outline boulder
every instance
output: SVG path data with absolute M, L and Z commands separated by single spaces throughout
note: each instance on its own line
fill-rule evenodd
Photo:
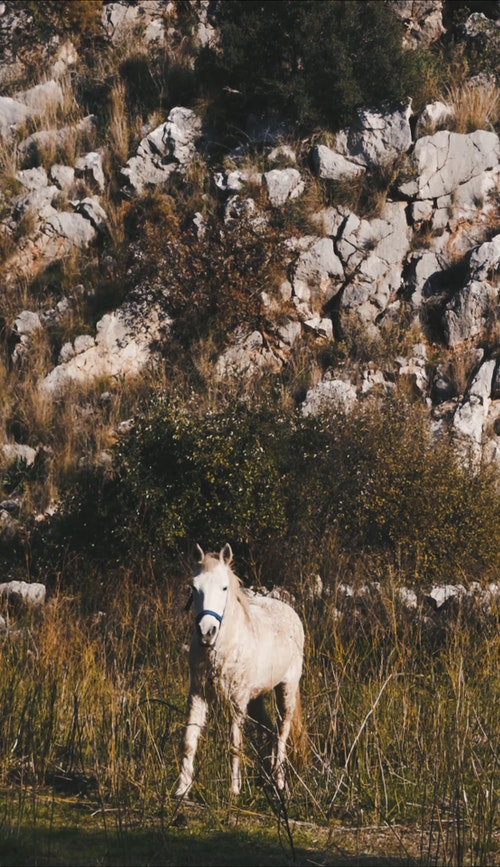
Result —
M 89 245 L 96 237 L 96 232 L 90 221 L 80 214 L 61 211 L 56 211 L 40 226 L 40 232 L 48 244 L 48 254 L 45 258 L 56 258 L 56 249 L 61 248 L 68 252 L 74 248 L 83 248 Z
M 427 370 L 428 353 L 426 345 L 422 343 L 413 345 L 410 357 L 397 357 L 396 362 L 398 369 L 399 376 L 405 378 L 421 396 L 426 396 L 429 386 L 429 378 Z
M 74 166 L 75 177 L 84 179 L 87 184 L 92 188 L 102 193 L 105 188 L 105 179 L 101 154 L 97 152 L 92 151 L 76 159 Z
M 309 389 L 301 406 L 301 413 L 305 416 L 317 415 L 319 412 L 329 408 L 340 409 L 347 411 L 351 410 L 357 402 L 357 395 L 355 387 L 349 382 L 336 378 L 331 375 L 325 377 L 316 385 Z
M 201 133 L 201 120 L 192 110 L 181 107 L 172 108 L 166 121 L 143 138 L 139 145 L 135 156 L 131 158 L 121 170 L 121 176 L 125 194 L 132 196 L 139 195 L 149 188 L 165 183 L 172 171 L 184 171 L 196 154 L 196 142 Z
M 67 146 L 74 145 L 75 136 L 92 137 L 95 132 L 97 120 L 94 115 L 88 115 L 76 124 L 63 127 L 59 129 L 43 129 L 29 136 L 18 144 L 18 151 L 21 158 L 23 168 L 29 168 L 37 165 L 40 161 L 40 154 L 46 152 L 56 152 L 63 149 Z
M 250 377 L 265 370 L 277 372 L 281 369 L 282 363 L 278 357 L 266 344 L 264 337 L 260 331 L 256 330 L 249 334 L 241 333 L 236 334 L 232 345 L 219 357 L 216 367 L 217 375 L 222 378 L 238 376 Z
M 55 163 L 57 164 L 52 165 L 49 171 L 49 176 L 54 185 L 59 189 L 66 192 L 71 189 L 74 183 L 75 175 L 75 171 L 73 167 Z
M 434 610 L 439 610 L 452 599 L 462 599 L 467 593 L 466 588 L 461 584 L 455 585 L 445 584 L 447 585 L 434 586 L 425 598 L 426 601 L 431 605 Z
M 98 233 L 104 233 L 106 229 L 108 218 L 106 213 L 100 203 L 98 197 L 86 197 L 80 200 L 77 200 L 71 203 L 74 206 L 75 214 L 81 215 L 92 227 Z
M 35 608 L 41 607 L 45 604 L 46 598 L 46 586 L 37 582 L 30 583 L 23 581 L 13 580 L 5 583 L 0 583 L 0 599 L 8 606 Z
M 443 0 L 397 0 L 390 4 L 394 12 L 403 23 L 405 32 L 403 44 L 407 49 L 426 48 L 439 39 L 445 31 L 443 24 Z
M 492 384 L 496 363 L 493 359 L 483 362 L 479 369 L 464 397 L 463 401 L 459 404 L 453 416 L 451 431 L 458 457 L 466 463 L 470 461 L 473 469 L 479 467 L 481 462 L 484 431 L 491 401 Z
M 252 184 L 259 187 L 262 183 L 262 176 L 255 167 L 248 169 L 241 169 L 229 170 L 225 173 L 217 172 L 214 175 L 214 181 L 216 188 L 225 193 L 232 194 L 238 193 L 244 189 L 247 184 Z
M 445 129 L 450 126 L 453 121 L 455 114 L 453 108 L 440 100 L 438 100 L 425 106 L 418 118 L 415 127 L 415 138 L 418 139 L 424 136 L 434 135 L 439 129 Z
M 343 309 L 357 311 L 365 322 L 374 322 L 381 311 L 385 310 L 402 283 L 403 265 L 410 246 L 410 235 L 406 220 L 405 207 L 404 202 L 387 202 L 382 217 L 370 220 L 363 220 L 352 213 L 345 222 L 337 239 L 336 250 L 343 267 L 347 280 L 342 292 L 341 305 Z
M 0 96 L 0 138 L 11 138 L 15 131 L 33 117 L 39 117 L 50 108 L 62 104 L 64 98 L 62 89 L 57 81 L 48 81 L 23 92 L 16 93 L 14 97 Z
M 102 22 L 104 31 L 112 43 L 118 47 L 132 37 L 136 40 L 142 41 L 146 45 L 156 43 L 163 45 L 165 41 L 165 33 L 166 17 L 170 4 L 156 0 L 140 0 L 134 3 L 112 2 L 103 4 Z
M 348 160 L 366 168 L 373 168 L 386 165 L 408 151 L 412 143 L 412 133 L 410 124 L 411 110 L 411 101 L 405 104 L 387 105 L 379 108 L 363 109 L 358 110 L 357 118 L 350 127 L 337 133 L 335 139 L 335 151 L 343 156 Z
M 27 105 L 10 97 L 4 96 L 0 96 L 0 137 L 5 139 L 9 137 L 15 132 L 16 128 L 25 123 L 31 117 L 35 114 L 34 110 Z
M 16 93 L 16 100 L 28 106 L 38 117 L 48 110 L 63 105 L 64 101 L 64 93 L 62 88 L 58 81 L 48 80 L 24 91 Z
M 402 194 L 419 199 L 436 199 L 440 197 L 455 194 L 459 187 L 485 171 L 497 167 L 500 161 L 500 139 L 495 133 L 482 130 L 477 130 L 469 134 L 463 134 L 442 130 L 431 136 L 424 136 L 416 141 L 413 156 L 413 161 L 416 175 L 415 180 L 402 184 L 400 190 Z
M 137 375 L 148 367 L 155 358 L 155 344 L 163 338 L 170 325 L 170 321 L 161 308 L 153 306 L 127 303 L 113 313 L 106 314 L 97 324 L 97 332 L 95 340 L 87 335 L 82 335 L 83 340 L 75 339 L 73 346 L 73 355 L 65 348 L 64 361 L 52 370 L 40 383 L 40 388 L 45 394 L 56 397 L 66 390 L 71 384 L 87 384 L 101 377 L 129 378 Z
M 269 200 L 273 206 L 281 206 L 285 204 L 287 200 L 296 198 L 301 195 L 304 190 L 305 186 L 300 173 L 296 168 L 287 168 L 285 169 L 273 169 L 265 173 L 264 180 Z
M 1 448 L 2 453 L 4 460 L 8 463 L 15 463 L 23 460 L 27 466 L 32 466 L 35 462 L 37 455 L 37 450 L 25 444 L 13 443 L 5 443 Z
M 335 250 L 333 240 L 327 237 L 304 236 L 289 242 L 289 248 L 299 253 L 291 271 L 292 296 L 296 301 L 305 303 L 321 308 L 339 291 L 344 277 L 342 264 Z
M 446 307 L 444 313 L 444 332 L 448 345 L 452 347 L 483 334 L 491 320 L 494 308 L 498 302 L 499 289 L 493 276 L 498 273 L 500 261 L 500 233 L 491 240 L 475 248 L 470 257 L 468 275 L 464 286 L 457 291 Z
M 316 175 L 321 179 L 328 180 L 348 180 L 364 173 L 365 168 L 348 159 L 341 154 L 324 145 L 318 145 L 313 147 L 311 154 L 311 162 Z
M 426 250 L 419 252 L 415 252 L 408 257 L 405 266 L 405 277 L 406 295 L 416 310 L 422 313 L 423 305 L 428 298 L 441 290 L 443 281 L 443 276 L 449 267 L 449 259 L 430 250 Z

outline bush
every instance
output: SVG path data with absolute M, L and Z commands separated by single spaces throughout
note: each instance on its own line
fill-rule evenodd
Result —
M 255 0 L 234 0 L 230 3 L 218 4 L 217 25 L 221 36 L 217 48 L 206 47 L 200 53 L 196 66 L 199 87 L 213 99 L 213 114 L 243 122 L 251 112 L 258 117 L 273 114 L 279 119 L 298 124 L 301 128 L 327 127 L 335 130 L 352 122 L 356 107 L 409 97 L 418 84 L 418 68 L 413 53 L 403 51 L 401 24 L 388 4 L 372 0 L 286 0 L 259 2 Z
M 236 553 L 254 548 L 285 532 L 285 517 L 281 472 L 286 424 L 275 412 L 264 407 L 251 410 L 242 403 L 201 416 L 192 409 L 188 412 L 177 401 L 156 395 L 136 419 L 133 431 L 118 443 L 115 450 L 115 472 L 112 478 L 86 471 L 72 488 L 62 509 L 54 539 L 58 548 L 65 540 L 91 560 L 127 560 L 134 556 L 177 561 L 198 543 L 207 549 L 231 541 Z
M 199 417 L 167 400 L 158 399 L 138 422 L 132 437 L 121 445 L 118 456 L 120 476 L 124 484 L 123 501 L 139 504 L 138 525 L 146 531 L 146 538 L 173 551 L 198 540 L 202 546 L 221 545 L 229 538 L 237 540 L 240 546 L 256 545 L 283 531 L 285 524 L 280 478 L 281 444 L 284 436 L 280 432 L 281 422 L 271 411 L 264 408 L 253 411 L 241 404 Z
M 306 420 L 296 431 L 294 448 L 296 471 L 288 501 L 294 506 L 288 518 L 296 536 L 315 538 L 318 551 L 322 540 L 335 534 L 339 547 L 351 556 L 359 557 L 369 553 L 401 565 L 417 578 L 449 578 L 454 574 L 476 579 L 495 574 L 500 564 L 500 545 L 490 529 L 500 519 L 500 498 L 493 479 L 486 471 L 476 474 L 457 463 L 454 450 L 447 440 L 437 441 L 430 437 L 425 412 L 420 405 L 400 400 L 388 402 L 375 410 L 365 407 L 349 415 L 328 415 Z
M 115 471 L 112 477 L 84 472 L 73 486 L 58 520 L 55 563 L 65 545 L 71 551 L 81 551 L 89 561 L 153 560 L 177 563 L 194 549 L 195 543 L 214 549 L 230 540 L 239 559 L 292 576 L 331 561 L 332 539 L 339 557 L 346 555 L 354 565 L 366 558 L 405 570 L 409 580 L 467 580 L 493 578 L 500 565 L 500 542 L 491 529 L 500 520 L 500 498 L 493 478 L 483 472 L 476 475 L 458 464 L 449 442 L 430 439 L 422 407 L 403 400 L 389 402 L 374 413 L 365 407 L 348 415 L 330 414 L 305 419 L 291 411 L 279 412 L 270 401 L 253 407 L 238 402 L 204 414 L 163 396 L 156 396 L 137 418 L 133 430 L 115 446 Z
M 210 338 L 219 352 L 239 327 L 244 326 L 250 331 L 262 325 L 264 313 L 261 295 L 263 291 L 271 294 L 284 277 L 282 249 L 277 231 L 271 229 L 264 234 L 242 222 L 233 229 L 221 229 L 209 220 L 203 239 L 198 240 L 190 228 L 181 228 L 187 204 L 173 185 L 167 195 L 159 194 L 146 197 L 133 205 L 126 223 L 127 235 L 135 241 L 137 267 L 134 271 L 135 282 L 147 282 L 150 292 L 154 291 L 173 319 L 171 355 L 175 344 L 182 354 L 201 339 Z M 204 182 L 199 180 L 199 196 Z M 196 208 L 189 208 L 190 216 Z
M 98 35 L 100 31 L 103 6 L 103 0 L 46 0 L 42 3 L 30 1 L 27 5 L 33 16 L 35 25 L 42 37 L 54 31 L 58 35 L 71 38 L 80 42 L 90 41 Z

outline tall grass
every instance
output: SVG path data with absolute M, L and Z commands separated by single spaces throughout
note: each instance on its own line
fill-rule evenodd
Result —
M 402 823 L 416 834 L 415 864 L 480 865 L 493 864 L 500 784 L 498 722 L 500 692 L 498 615 L 459 611 L 450 619 L 419 611 L 410 615 L 397 604 L 394 578 L 381 587 L 379 603 L 339 614 L 337 585 L 324 600 L 299 593 L 296 603 L 305 622 L 307 641 L 302 689 L 310 751 L 305 767 L 288 766 L 288 793 L 281 802 L 259 765 L 250 728 L 246 741 L 241 809 L 262 814 L 275 812 L 280 822 L 311 821 L 329 830 L 331 846 L 345 825 L 362 830 L 374 825 L 390 828 L 402 853 L 407 845 L 400 834 Z M 187 691 L 187 660 L 185 648 L 190 629 L 182 582 L 156 580 L 148 563 L 139 581 L 124 571 L 88 579 L 93 592 L 69 597 L 57 591 L 41 616 L 19 620 L 2 639 L 3 664 L 0 669 L 0 787 L 8 805 L 0 822 L 8 835 L 36 798 L 51 792 L 68 804 L 83 800 L 109 823 L 125 827 L 149 824 L 158 816 L 167 827 L 177 814 L 172 794 L 177 773 Z M 197 756 L 194 801 L 203 804 L 215 823 L 224 825 L 229 807 L 228 716 L 222 705 L 212 713 Z
M 449 86 L 445 94 L 445 100 L 453 109 L 455 130 L 460 133 L 469 133 L 479 129 L 494 130 L 498 125 L 500 117 L 500 90 L 494 83 L 487 81 L 483 83 L 467 82 Z

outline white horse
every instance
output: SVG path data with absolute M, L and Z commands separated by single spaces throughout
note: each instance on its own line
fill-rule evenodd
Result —
M 231 714 L 231 793 L 238 795 L 241 787 L 240 757 L 243 724 L 247 715 L 269 731 L 273 726 L 264 706 L 264 695 L 274 690 L 278 713 L 278 734 L 276 752 L 272 768 L 276 785 L 281 790 L 285 784 L 284 767 L 287 741 L 293 727 L 300 732 L 302 722 L 299 686 L 303 664 L 304 630 L 298 615 L 287 603 L 271 597 L 252 595 L 241 586 L 240 581 L 231 569 L 232 551 L 227 543 L 218 554 L 204 554 L 199 545 L 200 566 L 191 583 L 195 621 L 190 648 L 190 686 L 181 767 L 176 789 L 176 798 L 184 798 L 190 790 L 193 780 L 194 760 L 200 733 L 206 722 L 208 705 L 218 694 L 228 701 Z

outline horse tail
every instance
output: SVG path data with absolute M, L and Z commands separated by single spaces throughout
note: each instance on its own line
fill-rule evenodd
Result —
M 310 745 L 302 710 L 301 697 L 299 688 L 297 688 L 295 708 L 291 722 L 290 735 L 290 760 L 297 769 L 304 768 L 310 752 Z

